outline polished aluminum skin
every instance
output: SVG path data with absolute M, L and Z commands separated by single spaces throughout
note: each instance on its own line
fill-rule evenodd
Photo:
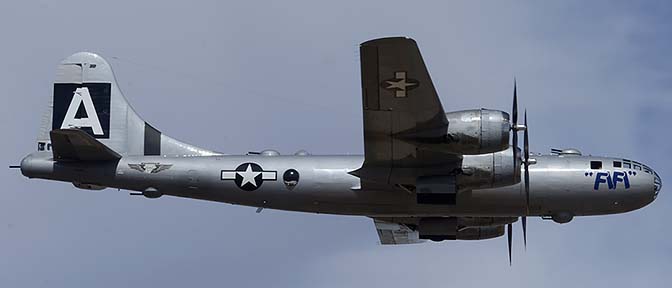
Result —
M 228 155 L 187 144 L 165 135 L 143 120 L 128 103 L 118 86 L 109 63 L 96 54 L 84 52 L 74 54 L 62 61 L 58 68 L 52 96 L 37 141 L 37 151 L 23 158 L 20 168 L 25 177 L 69 182 L 78 188 L 92 190 L 114 188 L 135 191 L 130 194 L 154 198 L 166 195 L 258 207 L 303 212 L 369 216 L 373 219 L 382 244 L 403 244 L 420 242 L 424 239 L 441 240 L 477 240 L 502 236 L 506 224 L 510 239 L 511 224 L 521 217 L 525 233 L 527 216 L 539 216 L 560 223 L 570 222 L 575 216 L 615 214 L 636 210 L 652 202 L 662 188 L 662 182 L 656 171 L 641 163 L 621 158 L 584 156 L 576 149 L 553 150 L 549 155 L 524 153 L 529 149 L 526 125 L 517 123 L 517 99 L 514 92 L 514 112 L 480 109 L 445 113 L 415 42 L 408 38 L 397 37 L 371 40 L 361 44 L 365 154 L 360 156 L 312 155 L 302 150 L 293 155 L 282 155 L 272 150 L 244 155 Z M 517 147 L 518 131 L 525 131 L 524 151 Z
M 102 186 L 142 192 L 149 188 L 153 188 L 167 195 L 216 201 L 249 206 L 295 211 L 379 217 L 435 217 L 446 216 L 495 217 L 518 216 L 525 214 L 524 197 L 520 183 L 497 188 L 468 190 L 458 193 L 457 205 L 418 205 L 414 195 L 398 187 L 383 185 L 370 190 L 361 189 L 360 178 L 347 173 L 361 167 L 363 156 L 264 156 L 260 155 L 184 157 L 140 156 L 123 157 L 118 163 L 54 163 L 50 152 L 36 152 L 26 157 L 21 164 L 22 173 L 28 177 L 82 183 L 92 183 Z M 612 163 L 624 159 L 584 156 L 549 155 L 535 155 L 536 163 L 530 167 L 530 216 L 549 216 L 566 213 L 576 216 L 614 214 L 631 211 L 646 206 L 656 198 L 655 174 L 640 170 L 616 168 L 611 167 Z M 282 181 L 265 181 L 255 191 L 246 191 L 239 188 L 233 181 L 221 180 L 221 170 L 233 168 L 245 163 L 256 163 L 266 171 L 275 171 L 280 175 L 290 168 L 298 171 L 301 176 L 299 183 L 290 191 Z M 620 181 L 613 190 L 604 182 L 595 190 L 595 174 L 600 173 L 613 173 L 618 171 L 637 173 L 629 177 L 629 190 Z M 130 163 L 170 163 L 170 169 L 157 173 L 146 173 L 129 168 Z M 590 161 L 603 161 L 603 169 L 590 169 Z

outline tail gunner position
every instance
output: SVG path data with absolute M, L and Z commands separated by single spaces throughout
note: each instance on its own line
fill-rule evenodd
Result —
M 109 64 L 98 55 L 84 52 L 71 55 L 58 66 L 53 92 L 37 141 L 37 151 L 25 157 L 17 168 L 27 177 L 69 182 L 81 189 L 100 190 L 108 187 L 131 190 L 132 194 L 155 198 L 166 195 L 223 202 L 265 208 L 307 212 L 366 216 L 372 218 L 382 244 L 416 243 L 425 240 L 478 240 L 502 236 L 507 226 L 510 253 L 512 223 L 520 218 L 526 233 L 526 216 L 538 216 L 560 223 L 569 222 L 575 216 L 623 213 L 644 207 L 655 199 L 663 184 L 656 172 L 642 163 L 621 158 L 584 156 L 576 149 L 554 150 L 552 155 L 529 154 L 527 117 L 519 124 L 515 84 L 512 115 L 502 111 L 478 109 L 445 113 L 415 41 L 402 37 L 377 39 L 363 43 L 360 48 L 365 152 L 363 156 L 313 155 L 303 152 L 284 157 L 271 150 L 245 155 L 226 155 L 184 143 L 167 136 L 140 118 L 121 93 Z M 518 147 L 518 134 L 524 132 L 522 153 Z

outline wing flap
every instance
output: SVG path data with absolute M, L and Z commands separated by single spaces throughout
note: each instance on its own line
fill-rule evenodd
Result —
M 418 231 L 413 230 L 406 225 L 398 223 L 389 222 L 374 218 L 374 224 L 376 228 L 380 241 L 382 245 L 414 244 L 425 242 L 423 239 L 419 239 L 419 235 Z

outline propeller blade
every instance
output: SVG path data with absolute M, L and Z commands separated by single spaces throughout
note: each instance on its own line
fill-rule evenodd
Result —
M 518 149 L 518 120 L 517 89 L 517 85 L 514 77 L 514 90 L 513 94 L 512 117 L 511 129 L 512 133 L 512 144 L 514 151 L 513 155 L 514 157 L 514 163 L 518 163 L 519 159 L 520 159 Z
M 525 249 L 526 247 L 526 228 L 527 224 L 526 217 L 529 213 L 530 200 L 529 193 L 529 141 L 527 121 L 527 112 L 525 109 L 524 116 L 524 123 L 525 127 L 524 134 L 524 186 L 526 198 L 526 214 L 522 218 L 524 241 Z
M 526 238 L 527 232 L 526 234 L 527 222 L 526 216 L 522 216 L 522 225 L 524 240 L 524 246 L 526 250 L 526 242 L 527 244 Z
M 512 145 L 514 149 L 514 163 L 519 163 L 522 159 L 524 167 L 524 172 L 525 198 L 526 199 L 525 206 L 525 214 L 521 218 L 525 249 L 526 249 L 527 237 L 527 220 L 526 216 L 529 215 L 529 143 L 527 131 L 527 114 L 525 109 L 524 120 L 524 125 L 520 126 L 518 124 L 517 85 L 516 80 L 514 77 L 514 85 L 513 100 L 511 129 L 513 134 L 512 137 Z M 508 248 L 510 265 L 511 265 L 512 233 L 512 225 L 511 223 L 507 225 Z M 518 148 L 518 133 L 520 130 L 524 130 L 524 155 L 520 155 L 521 151 Z
M 517 87 L 515 77 L 514 80 L 514 89 L 513 98 L 512 117 L 513 127 L 515 130 L 517 123 L 518 118 L 517 99 Z
M 518 132 L 514 130 L 512 136 L 512 140 L 513 154 L 514 160 L 513 162 L 518 168 L 520 164 L 520 152 L 518 146 Z M 516 177 L 520 177 L 519 171 L 520 170 L 517 170 Z
M 512 225 L 510 222 L 507 226 L 508 247 L 508 254 L 509 258 L 510 266 L 512 265 Z
M 527 113 L 525 109 L 524 120 L 525 129 L 524 132 L 524 180 L 526 199 L 526 211 L 529 215 L 529 204 L 530 206 L 529 197 L 529 142 L 529 138 L 527 124 Z

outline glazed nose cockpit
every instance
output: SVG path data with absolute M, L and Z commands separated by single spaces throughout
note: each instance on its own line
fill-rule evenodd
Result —
M 643 172 L 651 175 L 653 180 L 653 199 L 655 200 L 657 197 L 659 192 L 662 188 L 662 181 L 660 177 L 656 171 L 652 169 L 648 166 L 643 164 L 641 164 Z M 635 164 L 633 165 L 637 165 L 640 163 L 634 162 Z
M 656 199 L 658 195 L 658 194 L 662 188 L 662 181 L 658 173 L 652 170 L 654 174 L 654 199 Z
M 622 159 L 622 161 L 614 161 L 614 168 L 620 168 L 630 171 L 627 173 L 632 173 L 632 175 L 637 175 L 637 173 L 641 173 L 648 174 L 647 181 L 651 181 L 654 183 L 648 182 L 647 183 L 651 187 L 653 191 L 649 190 L 647 193 L 653 193 L 653 199 L 656 199 L 659 193 L 662 188 L 662 181 L 660 177 L 657 172 L 648 166 L 639 162 L 626 159 Z

